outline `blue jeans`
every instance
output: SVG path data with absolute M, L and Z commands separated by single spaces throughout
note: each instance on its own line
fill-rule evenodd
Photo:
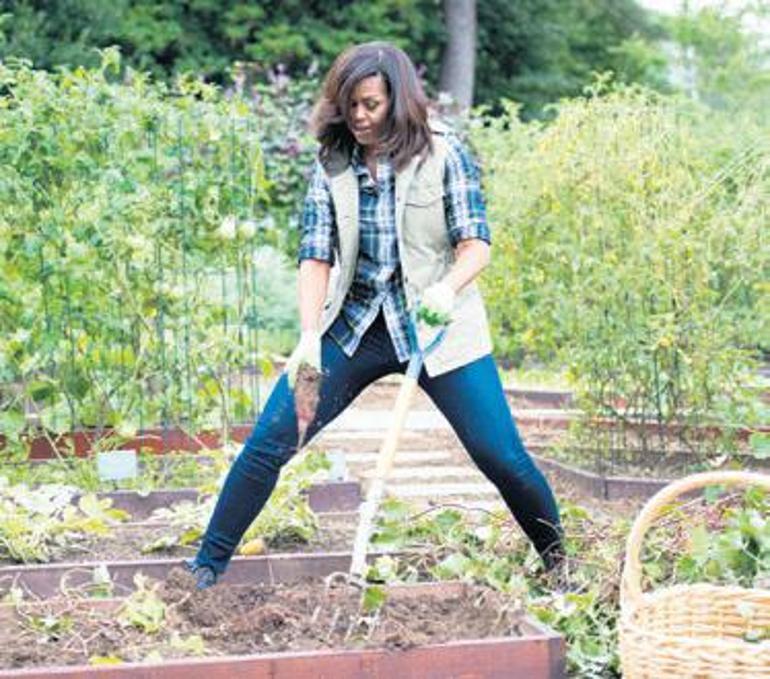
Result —
M 492 356 L 487 355 L 462 367 L 431 378 L 423 368 L 418 382 L 448 421 L 478 467 L 498 489 L 507 505 L 548 566 L 561 555 L 561 528 L 558 508 L 549 485 L 524 448 L 513 419 Z M 293 395 L 288 386 L 286 375 L 282 375 L 273 390 L 253 430 L 230 469 L 195 561 L 220 573 L 224 571 L 242 536 L 267 501 L 276 484 L 280 469 L 296 452 L 298 437 Z M 381 312 L 364 336 L 353 358 L 348 358 L 327 332 L 322 339 L 322 363 L 324 370 L 317 413 L 307 432 L 307 441 L 344 410 L 367 385 L 388 374 L 405 372 L 407 364 L 397 359 Z

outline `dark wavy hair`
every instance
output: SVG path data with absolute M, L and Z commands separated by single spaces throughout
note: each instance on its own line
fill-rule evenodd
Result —
M 325 77 L 320 97 L 316 103 L 310 121 L 310 129 L 321 145 L 319 155 L 322 162 L 336 151 L 350 155 L 356 142 L 350 130 L 350 102 L 353 92 L 360 81 L 370 76 L 381 75 L 385 82 L 389 98 L 389 107 L 379 142 L 384 152 L 391 156 L 396 170 L 400 170 L 416 155 L 432 150 L 431 134 L 428 122 L 428 101 L 412 61 L 403 50 L 389 43 L 379 41 L 355 45 L 347 49 L 338 56 Z

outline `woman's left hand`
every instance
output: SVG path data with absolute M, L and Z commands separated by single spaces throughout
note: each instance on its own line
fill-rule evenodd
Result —
M 420 300 L 420 309 L 418 315 L 420 319 L 424 321 L 429 325 L 440 325 L 447 324 L 451 319 L 455 301 L 455 292 L 451 285 L 444 281 L 440 281 L 425 289 Z

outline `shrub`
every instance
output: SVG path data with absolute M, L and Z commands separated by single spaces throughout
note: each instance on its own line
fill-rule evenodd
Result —
M 609 416 L 625 426 L 643 420 L 665 425 L 678 420 L 692 425 L 715 421 L 731 426 L 727 413 L 745 400 L 742 379 L 760 349 L 770 347 L 770 315 L 766 312 L 770 259 L 766 228 L 770 157 L 765 148 L 756 145 L 757 128 L 743 129 L 740 121 L 717 117 L 692 103 L 627 86 L 604 91 L 600 82 L 586 97 L 562 102 L 553 124 L 520 123 L 510 102 L 503 118 L 479 118 L 471 132 L 486 166 L 486 183 L 496 246 L 485 284 L 497 349 L 506 355 L 528 353 L 567 364 L 588 417 Z M 651 443 L 644 429 L 640 444 Z

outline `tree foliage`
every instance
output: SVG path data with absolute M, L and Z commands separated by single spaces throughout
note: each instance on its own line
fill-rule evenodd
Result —
M 353 43 L 376 39 L 390 40 L 407 50 L 422 69 L 429 84 L 437 83 L 442 49 L 446 36 L 441 0 L 379 0 L 375 2 L 340 0 L 328 2 L 289 0 L 279 3 L 246 3 L 241 0 L 115 0 L 106 4 L 95 0 L 0 0 L 0 13 L 6 17 L 0 25 L 0 58 L 12 55 L 28 57 L 39 67 L 51 69 L 60 64 L 95 66 L 100 62 L 94 47 L 119 46 L 130 66 L 165 76 L 190 69 L 218 82 L 227 82 L 233 61 L 256 62 L 264 71 L 281 63 L 291 75 L 327 68 L 338 52 Z M 478 0 L 479 35 L 476 103 L 493 102 L 502 96 L 526 103 L 526 112 L 535 112 L 545 103 L 580 92 L 592 71 L 614 69 L 636 80 L 652 81 L 659 77 L 659 57 L 645 40 L 656 33 L 654 24 L 634 0 Z
M 682 83 L 692 96 L 716 109 L 753 110 L 764 116 L 770 96 L 770 72 L 767 67 L 770 50 L 766 42 L 749 27 L 766 18 L 770 12 L 770 4 L 761 1 L 756 4 L 747 4 L 738 11 L 727 12 L 724 7 L 707 7 L 692 13 L 682 13 L 667 20 L 666 31 L 677 48 L 674 63 Z
M 592 78 L 592 73 L 613 70 L 622 79 L 656 85 L 662 82 L 663 59 L 649 41 L 660 35 L 660 30 L 648 13 L 642 10 L 634 0 L 525 0 L 518 2 L 503 0 L 481 0 L 479 4 L 479 53 L 477 102 L 492 103 L 502 96 L 524 103 L 524 114 L 536 112 L 544 105 L 563 97 L 577 95 Z M 637 45 L 637 52 L 631 50 L 631 45 Z

